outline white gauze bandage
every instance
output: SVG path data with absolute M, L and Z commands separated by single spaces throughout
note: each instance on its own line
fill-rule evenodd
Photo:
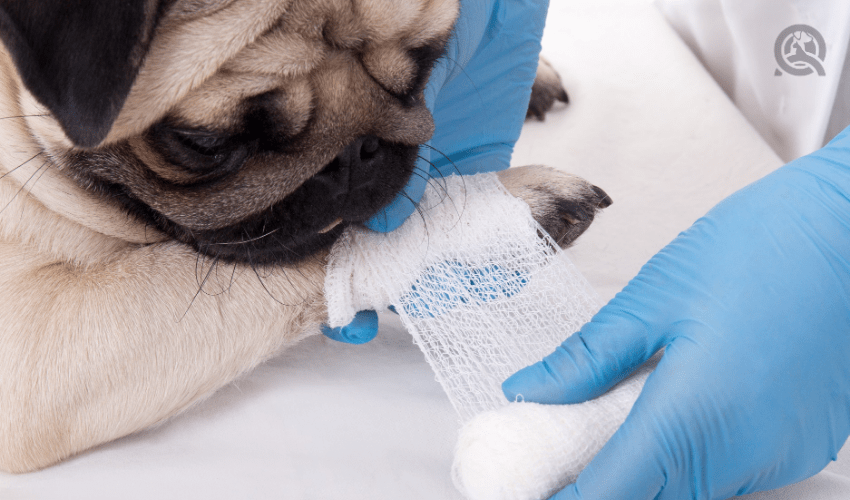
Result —
M 325 286 L 330 327 L 346 326 L 358 311 L 368 309 L 382 310 L 393 304 L 465 424 L 460 433 L 453 469 L 455 484 L 470 500 L 530 500 L 547 496 L 573 480 L 624 420 L 640 390 L 646 374 L 634 376 L 596 400 L 577 405 L 555 406 L 506 402 L 500 384 L 514 372 L 547 356 L 562 340 L 580 328 L 600 308 L 596 294 L 555 243 L 534 220 L 527 204 L 507 193 L 494 173 L 471 176 L 453 176 L 431 181 L 419 204 L 419 211 L 392 233 L 376 233 L 363 228 L 349 228 L 331 250 Z

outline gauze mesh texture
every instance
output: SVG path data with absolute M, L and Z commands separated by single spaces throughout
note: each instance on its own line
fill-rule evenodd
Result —
M 349 228 L 332 249 L 325 285 L 330 327 L 347 325 L 361 309 L 383 309 L 392 304 L 423 353 L 464 422 L 478 413 L 507 404 L 500 386 L 506 377 L 550 353 L 558 343 L 585 323 L 599 307 L 595 292 L 533 218 L 528 205 L 508 193 L 493 173 L 470 176 L 453 176 L 431 181 L 420 203 L 418 212 L 392 233 L 376 233 L 363 228 Z
M 496 410 L 481 413 L 464 425 L 459 434 L 452 471 L 454 485 L 470 500 L 534 500 L 547 498 L 574 481 L 582 471 L 625 420 L 654 365 L 648 364 L 598 398 L 579 404 L 555 405 L 515 402 Z
M 420 348 L 465 425 L 461 429 L 452 472 L 456 487 L 471 500 L 529 500 L 544 498 L 573 480 L 625 419 L 643 384 L 644 372 L 625 380 L 604 396 L 582 404 L 561 406 L 506 401 L 500 385 L 509 375 L 549 354 L 561 341 L 579 329 L 600 307 L 596 294 L 553 241 L 534 220 L 527 204 L 511 196 L 492 173 L 473 176 L 454 176 L 431 181 L 416 213 L 392 233 L 377 233 L 361 228 L 349 228 L 332 249 L 325 285 L 330 327 L 346 326 L 360 309 L 383 309 L 392 304 Z

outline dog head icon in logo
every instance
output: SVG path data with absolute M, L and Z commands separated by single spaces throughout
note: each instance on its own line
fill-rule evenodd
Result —
M 776 60 L 782 70 L 792 75 L 803 76 L 816 72 L 820 77 L 825 75 L 823 63 L 826 53 L 826 47 L 823 37 L 820 32 L 808 25 L 798 24 L 789 27 L 783 30 L 776 39 L 774 52 Z M 781 75 L 778 69 L 775 75 Z

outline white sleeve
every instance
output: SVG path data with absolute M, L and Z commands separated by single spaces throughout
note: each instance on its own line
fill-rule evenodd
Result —
M 825 142 L 850 123 L 850 78 L 842 78 L 850 33 L 850 3 L 845 0 L 747 0 L 655 0 L 658 6 L 675 29 L 742 112 L 783 160 L 788 161 L 820 148 Z

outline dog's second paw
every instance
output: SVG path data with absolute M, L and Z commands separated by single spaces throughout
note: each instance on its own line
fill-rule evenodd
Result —
M 499 179 L 508 191 L 528 204 L 535 219 L 562 248 L 567 248 L 589 227 L 598 211 L 611 205 L 613 201 L 604 191 L 581 178 L 549 167 L 535 165 L 508 169 L 498 173 Z
M 553 106 L 556 101 L 568 103 L 568 96 L 562 84 L 560 77 L 548 61 L 541 57 L 539 60 L 536 77 L 533 83 L 526 119 L 534 117 L 541 121 L 545 119 L 545 115 Z

